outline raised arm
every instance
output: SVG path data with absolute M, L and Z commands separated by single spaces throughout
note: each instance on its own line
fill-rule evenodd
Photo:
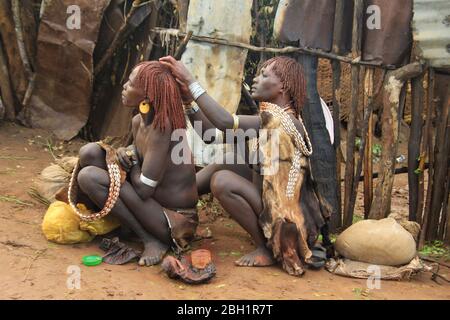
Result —
M 197 104 L 200 108 L 203 114 L 196 115 L 196 120 L 202 121 L 204 115 L 212 125 L 220 130 L 224 131 L 227 129 L 233 129 L 235 125 L 235 120 L 230 113 L 205 92 L 195 99 Z M 191 86 L 196 82 L 194 78 L 181 61 L 176 61 L 171 55 L 160 59 L 159 61 L 170 69 L 173 75 L 182 86 L 187 87 Z M 250 129 L 258 130 L 260 126 L 260 118 L 257 116 L 237 116 L 238 128 L 245 130 Z

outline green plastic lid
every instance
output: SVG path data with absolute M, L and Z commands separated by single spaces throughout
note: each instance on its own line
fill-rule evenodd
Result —
M 102 257 L 96 255 L 92 255 L 90 256 L 84 256 L 82 259 L 82 263 L 87 266 L 96 266 L 102 263 Z

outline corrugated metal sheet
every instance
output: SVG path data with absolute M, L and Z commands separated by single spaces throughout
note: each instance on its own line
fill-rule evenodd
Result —
M 413 35 L 414 39 L 417 43 L 421 57 L 428 61 L 432 67 L 439 68 L 450 68 L 450 0 L 414 0 Z

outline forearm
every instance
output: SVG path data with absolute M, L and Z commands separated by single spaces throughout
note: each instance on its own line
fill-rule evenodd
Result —
M 202 139 L 206 144 L 215 143 L 213 142 L 219 141 L 222 143 L 220 138 L 216 136 L 219 133 L 217 129 L 209 120 L 201 110 L 202 109 L 198 108 L 196 112 L 192 112 L 188 114 L 189 119 L 195 131 Z
M 200 108 L 204 117 L 206 117 L 213 127 L 217 128 L 222 131 L 233 128 L 234 121 L 232 115 L 224 108 L 219 104 L 210 96 L 206 92 L 197 99 L 196 103 Z
M 209 120 L 200 108 L 196 113 L 193 112 L 187 115 L 191 124 L 199 135 L 203 135 L 205 131 L 209 129 L 214 129 L 216 128 Z M 200 129 L 200 126 L 194 124 L 200 122 L 201 124 L 201 132 L 200 132 L 196 129 Z
M 131 183 L 139 197 L 144 200 L 145 200 L 152 197 L 154 193 L 155 189 L 156 188 L 151 188 L 143 183 L 141 182 L 140 177 L 142 172 L 141 171 L 141 167 L 137 164 L 131 168 L 130 174 L 131 182 Z

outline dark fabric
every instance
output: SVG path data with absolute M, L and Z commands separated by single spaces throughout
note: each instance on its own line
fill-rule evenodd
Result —
M 280 0 L 274 24 L 274 34 L 276 39 L 284 43 L 299 42 L 301 47 L 305 47 L 321 49 L 327 51 L 331 51 L 334 32 L 334 21 L 336 5 L 336 0 Z M 341 34 L 337 35 L 340 54 L 346 55 L 351 49 L 352 22 L 353 10 L 353 1 L 344 0 L 343 6 L 344 16 L 349 18 L 343 19 L 342 23 Z
M 331 143 L 324 116 L 317 88 L 317 70 L 318 58 L 306 55 L 298 55 L 298 61 L 303 65 L 307 83 L 307 100 L 302 112 L 302 116 L 313 146 L 313 152 L 310 158 L 310 162 L 314 189 L 319 200 L 321 212 L 324 217 L 330 218 L 330 226 L 332 231 L 340 226 L 340 217 L 338 211 L 337 184 L 336 173 L 337 167 L 335 149 Z
M 280 0 L 274 25 L 275 36 L 282 42 L 293 42 L 299 41 L 301 46 L 306 47 L 324 49 L 322 50 L 331 51 L 334 23 L 335 0 Z
M 123 243 L 120 242 L 118 237 L 112 238 L 114 239 L 103 238 L 99 248 L 107 252 L 105 254 L 103 257 L 103 262 L 114 265 L 120 265 L 125 264 L 131 261 L 135 260 L 140 257 L 140 252 L 139 252 Z

